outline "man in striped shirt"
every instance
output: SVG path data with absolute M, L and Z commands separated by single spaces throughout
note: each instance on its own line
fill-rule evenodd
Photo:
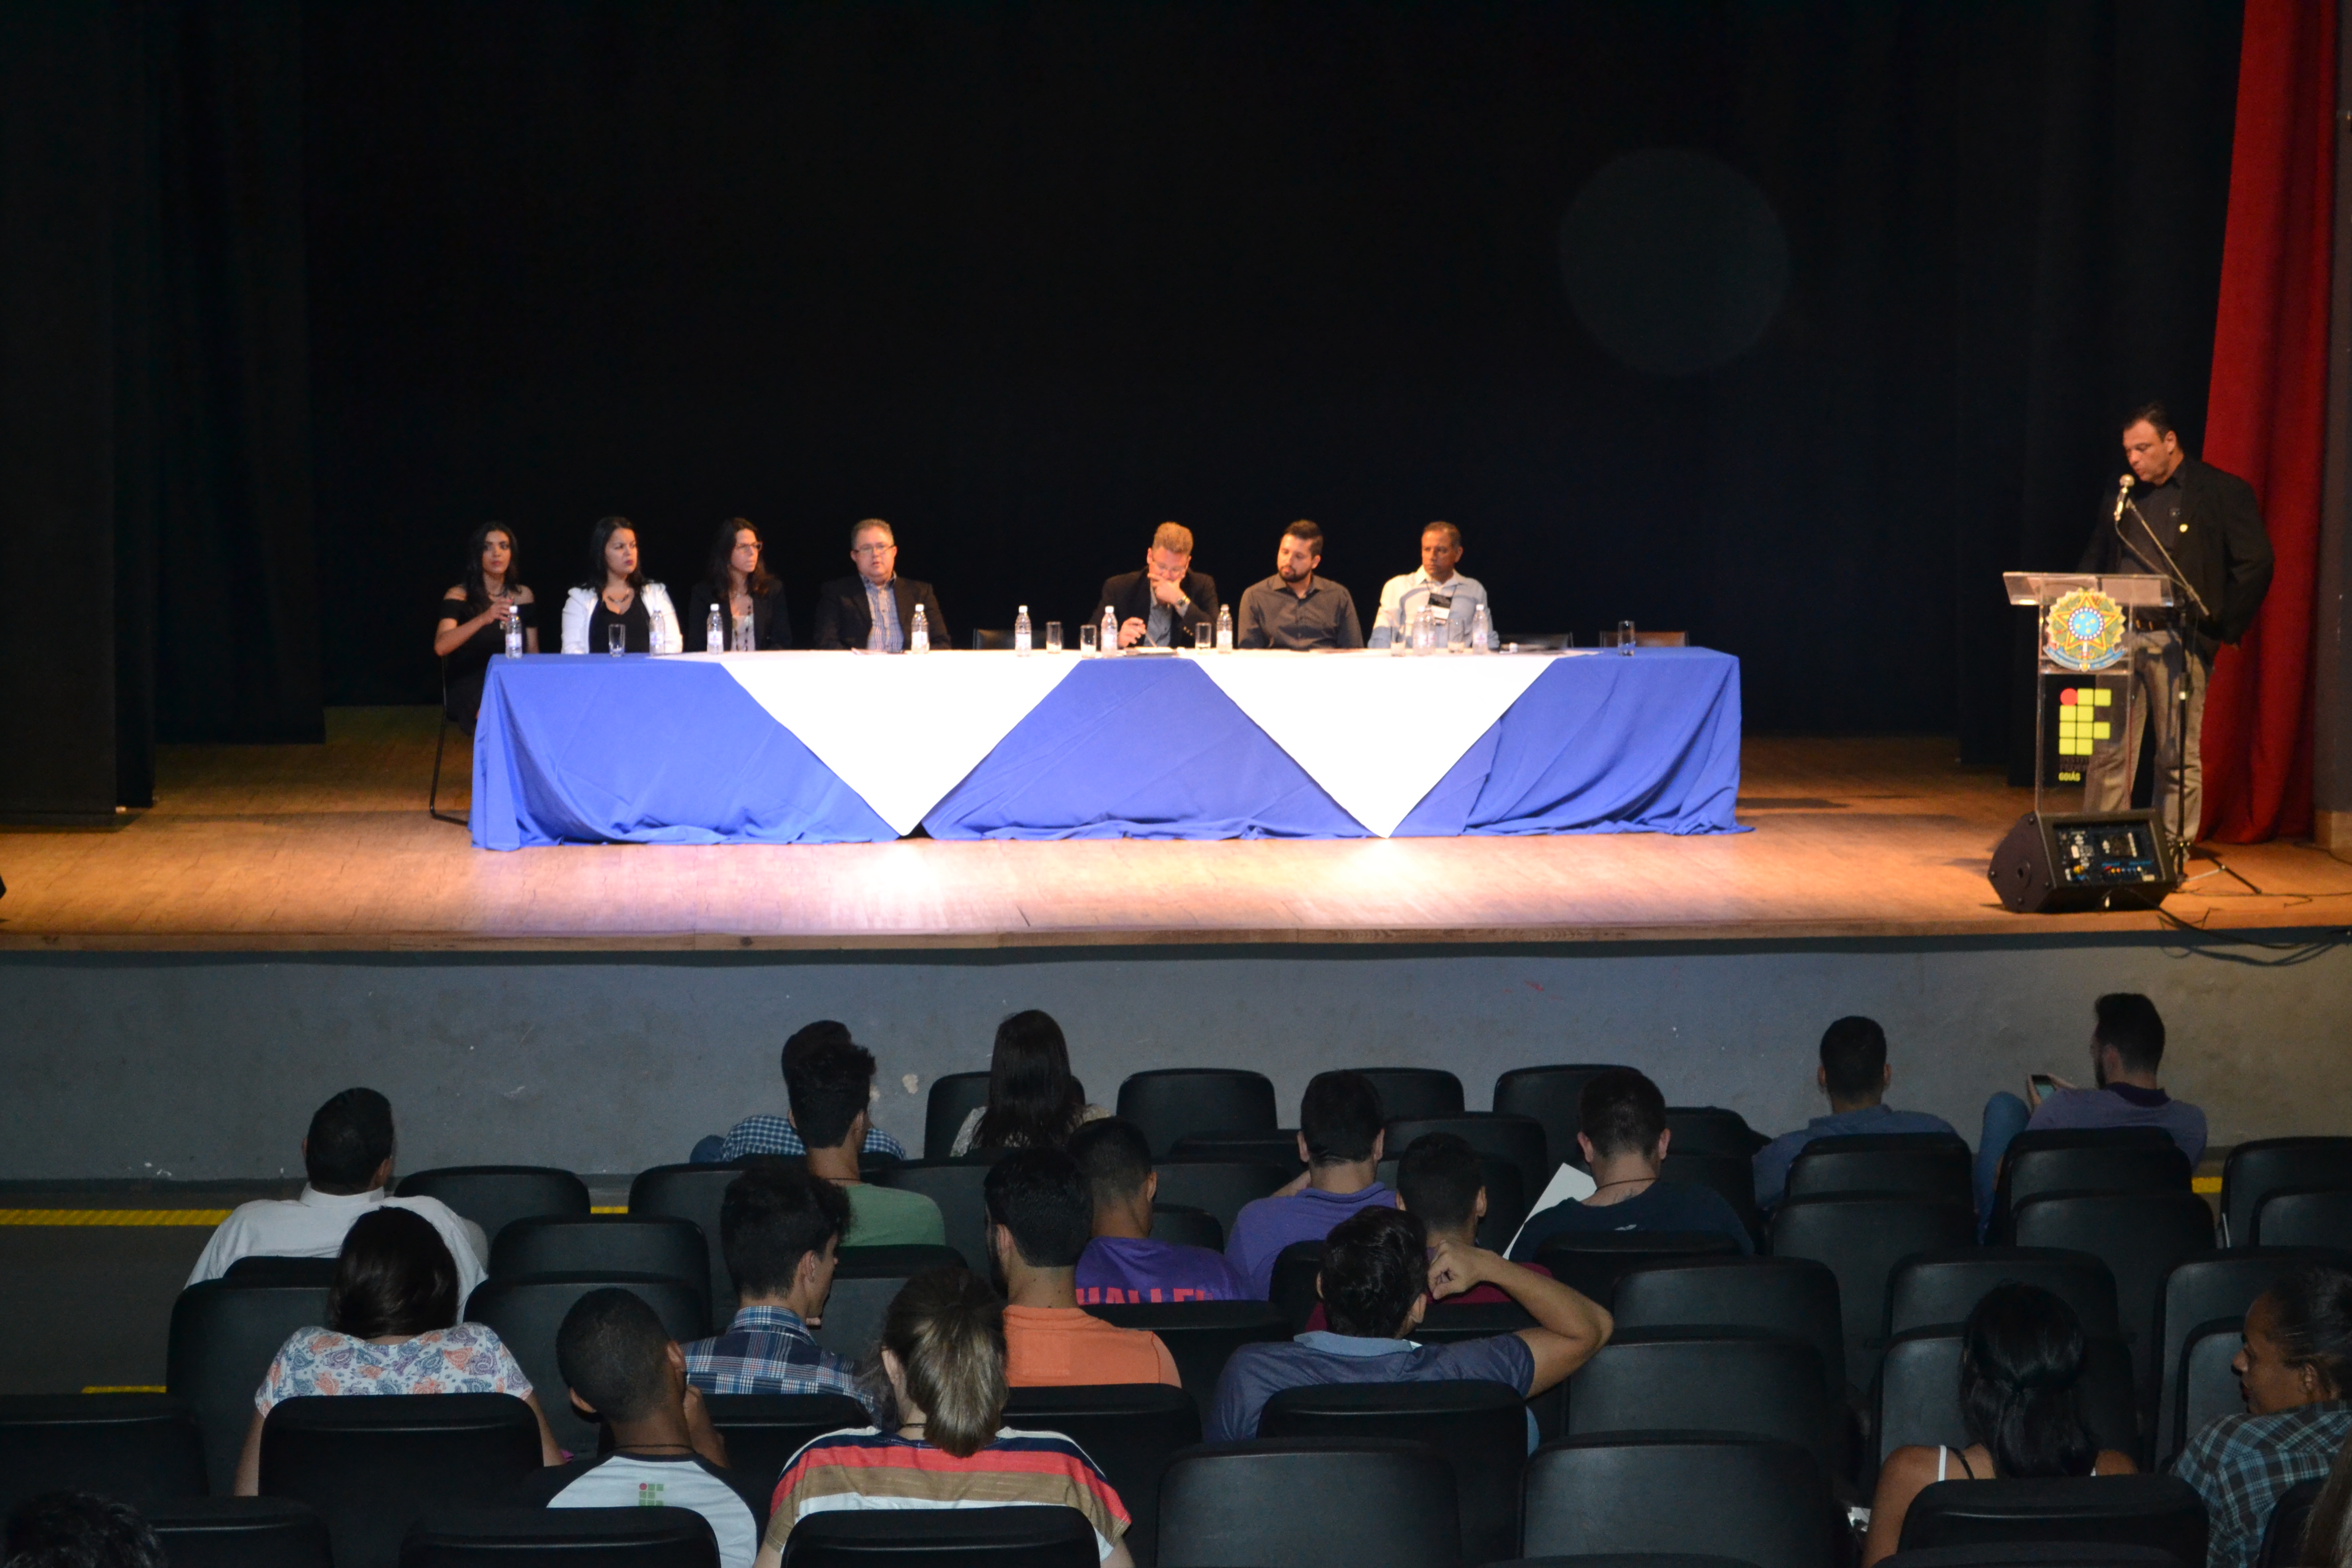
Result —
M 837 1262 L 838 1245 L 848 1218 L 848 1199 L 840 1188 L 796 1166 L 764 1162 L 733 1180 L 722 1199 L 720 1226 L 722 1253 L 738 1291 L 740 1307 L 725 1332 L 684 1346 L 688 1380 L 705 1394 L 842 1394 L 864 1403 L 851 1363 L 817 1344 L 810 1325 L 820 1324 Z

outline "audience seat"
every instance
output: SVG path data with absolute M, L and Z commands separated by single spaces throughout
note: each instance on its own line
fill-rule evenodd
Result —
M 908 1280 L 919 1273 L 945 1267 L 971 1267 L 970 1261 L 953 1248 L 925 1246 L 842 1247 L 822 1323 L 813 1333 L 821 1345 L 854 1362 L 863 1359 L 877 1342 L 889 1306 Z
M 787 1537 L 782 1561 L 790 1568 L 1095 1568 L 1098 1561 L 1095 1532 L 1084 1515 L 1074 1509 L 1034 1505 L 926 1510 L 827 1511 L 806 1517 Z
M 1154 1168 L 1159 1179 L 1156 1201 L 1199 1209 L 1215 1218 L 1223 1233 L 1231 1234 L 1237 1213 L 1250 1202 L 1269 1195 L 1293 1178 L 1282 1166 L 1261 1162 L 1226 1162 L 1186 1161 L 1160 1163 Z
M 287 1498 L 185 1498 L 143 1507 L 142 1511 L 155 1532 L 171 1568 L 332 1568 L 329 1534 L 325 1521 L 315 1510 Z
M 1085 1309 L 1092 1315 L 1121 1327 L 1152 1331 L 1163 1341 L 1176 1364 L 1185 1391 L 1190 1394 L 1205 1422 L 1225 1364 L 1236 1349 L 1246 1343 L 1283 1342 L 1292 1336 L 1286 1321 L 1271 1303 L 1246 1300 L 1095 1305 Z
M 1769 1251 L 1776 1257 L 1809 1258 L 1829 1267 L 1837 1280 L 1843 1321 L 1846 1380 L 1856 1388 L 1869 1388 L 1877 1359 L 1874 1344 L 1885 1326 L 1890 1277 L 1898 1262 L 1914 1255 L 1965 1247 L 1975 1239 L 1974 1218 L 1966 1205 L 1913 1198 L 1846 1196 L 1788 1201 L 1774 1214 Z
M 1999 1285 L 2014 1282 L 2034 1285 L 2057 1295 L 2074 1309 L 2086 1335 L 2121 1338 L 2124 1332 L 2113 1275 L 2103 1261 L 2091 1253 L 2042 1247 L 1960 1247 L 1909 1258 L 1895 1268 L 1887 1287 L 1885 1329 L 1889 1337 L 1915 1330 L 1962 1324 L 1983 1296 Z
M 1263 1439 L 1192 1450 L 1174 1456 L 1161 1481 L 1160 1557 L 1160 1568 L 1455 1568 L 1463 1562 L 1454 1470 L 1431 1445 L 1418 1441 L 1370 1438 Z
M 1521 1479 L 1528 1449 L 1528 1417 L 1521 1395 L 1503 1384 L 1468 1381 L 1322 1385 L 1284 1389 L 1266 1403 L 1257 1433 L 1262 1440 L 1305 1438 L 1397 1438 L 1431 1444 L 1451 1467 L 1459 1510 L 1462 1562 L 1475 1565 L 1508 1556 L 1517 1550 Z
M 703 1300 L 705 1317 L 714 1316 L 709 1299 L 710 1266 L 704 1233 L 695 1222 L 673 1215 L 596 1215 L 574 1216 L 532 1216 L 515 1220 L 503 1228 L 491 1251 L 489 1279 L 499 1279 L 537 1275 L 651 1275 L 675 1279 L 691 1286 Z
M 2166 1279 L 2178 1264 L 2215 1250 L 2214 1219 L 2204 1199 L 2191 1192 L 2053 1194 L 2026 1199 L 2016 1208 L 2013 1227 L 2018 1246 L 2071 1249 L 2099 1257 L 2114 1278 L 2118 1315 L 2137 1370 L 2135 1387 L 2149 1385 L 2162 1373 L 2158 1308 Z
M 1402 1118 L 1391 1116 L 1386 1126 L 1385 1153 L 1401 1157 L 1415 1139 L 1428 1132 L 1449 1131 L 1464 1138 L 1478 1154 L 1508 1162 L 1518 1169 L 1522 1191 L 1531 1201 L 1544 1190 L 1555 1167 L 1549 1152 L 1548 1139 L 1540 1121 L 1516 1114 L 1486 1112 L 1446 1117 Z
M 927 1162 L 897 1163 L 868 1177 L 877 1184 L 919 1194 L 931 1199 L 941 1210 L 946 1245 L 958 1252 L 968 1268 L 985 1276 L 989 1268 L 988 1220 L 983 1190 L 991 1164 L 977 1161 L 957 1161 L 937 1163 Z M 855 1229 L 845 1240 L 855 1245 Z
M 430 1196 L 482 1227 L 486 1239 L 494 1246 L 502 1228 L 513 1220 L 539 1215 L 585 1216 L 591 1213 L 590 1194 L 584 1182 L 572 1172 L 551 1167 L 515 1165 L 470 1165 L 436 1168 L 410 1173 L 400 1180 L 394 1193 L 401 1197 Z
M 1754 1131 L 1738 1111 L 1719 1107 L 1670 1107 L 1666 1109 L 1667 1126 L 1670 1132 L 1669 1153 L 1708 1154 L 1750 1160 L 1770 1140 Z
M 1958 1406 L 1958 1384 L 1964 1336 L 1953 1326 L 1917 1330 L 1896 1335 L 1885 1349 L 1876 1390 L 1873 1470 L 1897 1448 L 1910 1445 L 1936 1445 L 1965 1448 L 1969 1440 Z M 2101 1447 L 2137 1457 L 2140 1446 L 2131 1359 L 2124 1342 L 2109 1335 L 2087 1338 L 2081 1406 L 2086 1425 Z
M 31 1497 L 61 1490 L 91 1492 L 142 1508 L 162 1500 L 202 1497 L 207 1490 L 203 1441 L 194 1410 L 184 1399 L 157 1394 L 0 1395 L 0 1517 Z
M 1778 1335 L 1812 1346 L 1822 1360 L 1825 1390 L 1833 1402 L 1843 1400 L 1847 1387 L 1841 1313 L 1836 1278 L 1822 1263 L 1804 1258 L 1723 1257 L 1635 1267 L 1617 1279 L 1612 1310 L 1620 1335 L 1671 1329 L 1740 1330 Z
M 1154 1202 L 1149 1237 L 1156 1241 L 1202 1247 L 1212 1251 L 1222 1252 L 1224 1245 L 1224 1229 L 1214 1215 L 1194 1206 Z
M 838 1394 L 705 1394 L 701 1397 L 712 1426 L 726 1441 L 730 1468 L 772 1484 L 793 1455 L 809 1441 L 831 1432 L 870 1425 L 871 1417 L 858 1400 Z M 600 1432 L 600 1452 L 608 1451 L 609 1426 Z
M 2320 1559 L 2320 1552 L 2332 1550 L 2322 1545 L 2319 1552 L 2305 1553 L 2303 1540 L 2311 1513 L 2325 1485 L 2325 1477 L 2299 1481 L 2279 1495 L 2269 1517 L 2254 1560 L 2256 1568 L 2296 1568 L 2299 1564 Z
M 536 1390 L 545 1390 L 539 1402 L 558 1444 L 575 1453 L 591 1451 L 597 1428 L 572 1409 L 556 1359 L 556 1337 L 564 1318 L 582 1295 L 609 1286 L 620 1286 L 638 1296 L 656 1310 L 671 1337 L 682 1342 L 708 1336 L 709 1327 L 702 1287 L 666 1276 L 612 1273 L 495 1277 L 478 1288 L 466 1307 L 466 1320 L 486 1323 L 499 1335 Z
M 2172 1552 L 2147 1546 L 2098 1542 L 2030 1542 L 1925 1549 L 1896 1552 L 1883 1560 L 1880 1568 L 2179 1568 L 2179 1561 Z
M 1286 1246 L 1278 1256 L 1270 1278 L 1269 1300 L 1282 1313 L 1293 1334 L 1305 1331 L 1313 1311 L 1320 1300 L 1318 1279 L 1324 1243 L 1318 1241 L 1302 1241 Z
M 2252 1240 L 2258 1247 L 2352 1249 L 2352 1187 L 2315 1189 L 2282 1189 L 2268 1194 L 2255 1211 Z
M 1774 1438 L 1803 1447 L 1831 1475 L 1843 1469 L 1843 1399 L 1832 1399 L 1817 1350 L 1794 1339 L 1720 1330 L 1660 1330 L 1614 1337 L 1569 1380 L 1567 1434 L 1575 1437 L 1665 1430 Z
M 2242 1345 L 2242 1318 L 2227 1316 L 2191 1328 L 2184 1340 L 2171 1399 L 2170 1454 L 2179 1455 L 2205 1426 L 2218 1416 L 2240 1414 L 2244 1408 L 2241 1386 L 2232 1364 Z
M 638 1173 L 631 1184 L 627 1209 L 631 1217 L 667 1215 L 689 1220 L 700 1229 L 709 1256 L 707 1291 L 712 1321 L 721 1326 L 731 1321 L 737 1302 L 732 1279 L 725 1266 L 719 1225 L 724 1192 L 751 1161 L 725 1164 L 672 1164 L 653 1167 Z
M 1585 1165 L 1578 1142 L 1580 1102 L 1583 1085 L 1600 1073 L 1615 1069 L 1612 1064 L 1573 1064 L 1521 1068 L 1506 1071 L 1497 1078 L 1492 1094 L 1492 1110 L 1496 1113 L 1529 1116 L 1543 1127 L 1554 1168 L 1562 1162 L 1582 1169 Z M 1528 1193 L 1530 1203 L 1542 1193 L 1540 1185 Z
M 576 1509 L 505 1507 L 467 1508 L 462 1505 L 425 1514 L 407 1532 L 397 1559 L 398 1568 L 719 1568 L 719 1548 L 710 1525 L 698 1512 L 678 1507 Z M 334 1568 L 349 1568 L 339 1556 Z
M 1462 1080 L 1449 1070 L 1423 1068 L 1374 1068 L 1354 1069 L 1371 1081 L 1379 1095 L 1384 1114 L 1390 1120 L 1456 1117 L 1465 1113 L 1465 1100 Z M 1402 1147 L 1391 1147 L 1390 1153 L 1402 1153 Z
M 2225 1245 L 2235 1247 L 2255 1244 L 2254 1217 L 2264 1197 L 2276 1191 L 2326 1188 L 2352 1188 L 2352 1137 L 2294 1137 L 2251 1141 L 2238 1144 L 2224 1161 L 2221 1208 Z
M 2176 1449 L 2175 1429 L 2179 1375 L 2189 1338 L 2199 1328 L 2224 1320 L 2235 1323 L 2282 1272 L 2304 1260 L 2324 1260 L 2352 1268 L 2352 1258 L 2297 1249 L 2245 1247 L 2180 1262 L 2169 1272 L 2158 1295 L 2156 1335 L 2157 1375 L 2153 1385 L 2143 1384 L 2143 1410 L 2151 1417 L 2152 1458 L 2158 1468 L 2167 1465 Z
M 1754 1568 L 1743 1561 L 1716 1555 L 1681 1552 L 1611 1552 L 1596 1554 L 1561 1555 L 1515 1559 L 1489 1565 L 1489 1568 Z
M 1530 1557 L 1570 1553 L 1696 1553 L 1728 1556 L 1759 1568 L 1832 1568 L 1848 1530 L 1825 1471 L 1804 1447 L 1780 1441 L 1666 1432 L 1571 1438 L 1546 1444 L 1528 1460 L 1524 1486 L 1522 1552 Z
M 1409 1337 L 1420 1343 L 1450 1343 L 1491 1337 L 1538 1326 L 1534 1317 L 1514 1302 L 1460 1303 L 1433 1300 L 1420 1326 Z M 1546 1440 L 1560 1435 L 1566 1426 L 1567 1384 L 1565 1380 L 1549 1390 L 1524 1400 L 1525 1406 L 1537 1421 L 1539 1436 Z
M 1559 1235 L 1544 1241 L 1534 1259 L 1558 1279 L 1604 1307 L 1612 1306 L 1618 1280 L 1631 1269 L 1667 1263 L 1679 1263 L 1714 1257 L 1742 1257 L 1731 1237 L 1717 1232 L 1622 1231 Z
M 1236 1163 L 1267 1165 L 1279 1170 L 1285 1184 L 1305 1171 L 1306 1165 L 1297 1150 L 1297 1129 L 1276 1129 L 1189 1134 L 1180 1138 L 1165 1160 L 1176 1163 Z
M 201 1434 L 209 1491 L 228 1495 L 254 1410 L 253 1397 L 281 1344 L 297 1329 L 326 1322 L 328 1290 L 323 1288 L 247 1285 L 220 1279 L 184 1289 L 173 1304 L 166 1355 L 167 1389 L 194 1410 Z
M 1161 1478 L 1172 1456 L 1202 1440 L 1201 1407 L 1186 1390 L 1160 1384 L 1130 1384 L 1011 1389 L 1003 1425 L 1019 1429 L 1057 1431 L 1076 1442 L 1103 1472 L 1128 1508 L 1131 1523 L 1126 1540 L 1139 1568 L 1153 1568 L 1159 1534 L 1159 1499 Z
M 1273 1085 L 1264 1074 L 1240 1069 L 1211 1068 L 1166 1068 L 1133 1073 L 1119 1086 L 1116 1113 L 1141 1129 L 1156 1160 L 1166 1158 L 1179 1139 L 1190 1134 L 1266 1131 L 1277 1127 Z
M 427 1511 L 502 1502 L 541 1462 L 539 1425 L 522 1400 L 503 1394 L 297 1397 L 275 1405 L 263 1426 L 259 1483 L 263 1495 L 291 1499 L 315 1509 L 327 1521 L 335 1568 L 393 1568 L 401 1561 L 401 1542 L 411 1523 Z M 561 1401 L 542 1396 L 543 1409 Z M 543 1384 L 554 1395 L 562 1384 Z
M 1956 1134 L 1927 1133 L 1839 1136 L 1817 1139 L 1805 1145 L 1790 1169 L 1784 1200 L 1841 1194 L 1899 1195 L 1973 1205 L 1972 1157 L 1967 1143 Z
M 338 1262 L 335 1257 L 318 1258 L 255 1254 L 243 1257 L 232 1262 L 221 1277 L 242 1286 L 277 1286 L 326 1289 L 331 1287 Z
M 2174 1552 L 2182 1568 L 2200 1568 L 2206 1560 L 2207 1523 L 2204 1503 L 2193 1489 L 2174 1477 L 2156 1474 L 2043 1479 L 1952 1480 L 1931 1484 L 1916 1496 L 1906 1512 L 1899 1543 L 1902 1550 L 1981 1546 L 2003 1543 L 2097 1542 L 2151 1546 Z
M 1755 1200 L 1754 1170 L 1751 1157 L 1704 1152 L 1688 1153 L 1671 1150 L 1661 1167 L 1662 1179 L 1712 1189 L 1726 1199 L 1759 1247 L 1765 1236 L 1762 1216 Z
M 2186 1156 L 2160 1128 L 2023 1131 L 2011 1143 L 1998 1180 L 1987 1239 L 2007 1244 L 2016 1206 L 2030 1197 L 2049 1194 L 2189 1191 L 2191 1173 Z
M 928 1093 L 921 1159 L 931 1163 L 950 1159 L 954 1140 L 971 1111 L 985 1107 L 992 1073 L 983 1070 L 946 1074 L 934 1079 Z
M 1490 1155 L 1479 1155 L 1483 1180 L 1488 1205 L 1486 1217 L 1478 1225 L 1475 1238 L 1479 1246 L 1498 1252 L 1505 1251 L 1527 1216 L 1529 1200 L 1523 1191 L 1521 1173 L 1516 1163 Z M 1376 1179 L 1394 1192 L 1401 1159 L 1393 1154 L 1381 1160 L 1376 1167 Z

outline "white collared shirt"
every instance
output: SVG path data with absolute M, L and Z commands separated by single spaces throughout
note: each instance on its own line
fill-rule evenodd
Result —
M 1466 632 L 1477 605 L 1487 603 L 1486 592 L 1479 582 L 1457 572 L 1443 584 L 1437 584 L 1423 568 L 1410 574 L 1392 577 L 1384 584 L 1370 640 L 1370 647 L 1388 647 L 1389 635 L 1406 626 L 1433 594 L 1452 595 L 1448 620 Z M 1490 635 L 1496 630 L 1490 620 Z
M 258 1200 L 241 1205 L 215 1229 L 186 1282 L 191 1286 L 223 1276 L 236 1260 L 247 1256 L 331 1258 L 339 1254 L 348 1229 L 362 1215 L 385 1204 L 413 1211 L 432 1224 L 449 1248 L 457 1268 L 459 1307 L 486 1276 L 487 1245 L 480 1227 L 432 1197 L 394 1198 L 381 1188 L 356 1194 L 329 1194 L 307 1185 L 294 1200 Z

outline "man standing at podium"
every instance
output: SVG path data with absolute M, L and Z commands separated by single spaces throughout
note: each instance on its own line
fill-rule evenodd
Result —
M 2126 811 L 2140 748 L 2143 714 L 2155 727 L 2156 805 L 2161 824 L 2186 847 L 2197 839 L 2201 825 L 2201 728 L 2208 679 L 2218 646 L 2237 643 L 2252 624 L 2271 582 L 2274 557 L 2250 484 L 2186 454 L 2163 405 L 2148 403 L 2127 416 L 2121 437 L 2129 474 L 2118 494 L 2102 499 L 2098 521 L 2076 570 L 2090 574 L 2145 574 L 2171 579 L 2176 610 L 2136 610 L 2128 639 L 2129 668 L 2138 695 L 2120 746 L 2095 752 L 2085 767 L 2084 810 Z M 2185 645 L 2175 626 L 2189 631 Z

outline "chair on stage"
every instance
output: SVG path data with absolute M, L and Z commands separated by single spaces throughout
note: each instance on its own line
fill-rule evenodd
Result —
M 1688 646 L 1688 632 L 1676 630 L 1643 630 L 1636 628 L 1633 639 L 1635 647 L 1684 647 Z M 1605 629 L 1597 636 L 1596 647 L 1612 648 L 1621 647 L 1621 633 L 1613 629 Z
M 457 725 L 447 714 L 448 682 L 447 678 L 448 660 L 446 657 L 438 660 L 440 671 L 441 700 L 433 773 L 428 796 L 428 816 L 435 819 L 463 827 L 470 827 L 467 818 L 440 812 L 436 806 L 447 731 L 457 726 L 471 739 L 471 732 Z
M 1014 632 L 1010 629 L 987 629 L 974 628 L 971 646 L 973 651 L 1009 651 L 1014 647 Z

